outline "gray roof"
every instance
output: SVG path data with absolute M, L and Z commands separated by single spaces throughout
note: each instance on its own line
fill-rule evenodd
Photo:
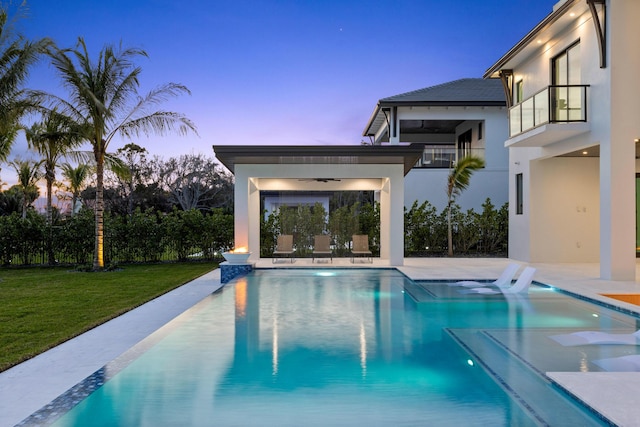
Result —
M 396 106 L 416 106 L 469 107 L 473 106 L 480 107 L 506 107 L 506 99 L 504 90 L 500 79 L 465 78 L 425 88 L 416 90 L 385 98 L 379 100 L 363 132 L 363 136 L 372 136 L 387 120 L 383 110 Z
M 386 105 L 400 104 L 437 105 L 481 105 L 502 106 L 506 105 L 505 94 L 501 83 L 499 79 L 466 78 L 457 80 L 381 99 L 378 104 L 388 104 Z

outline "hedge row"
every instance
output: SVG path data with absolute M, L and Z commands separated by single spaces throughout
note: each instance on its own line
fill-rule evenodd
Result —
M 213 210 L 205 214 L 198 210 L 182 211 L 175 209 L 169 214 L 151 210 L 143 211 L 137 210 L 130 216 L 105 215 L 105 259 L 108 264 L 132 262 L 172 261 L 194 259 L 221 259 L 221 252 L 233 247 L 233 216 L 220 210 Z M 74 217 L 62 219 L 51 227 L 47 226 L 44 217 L 31 210 L 24 220 L 16 213 L 0 217 L 0 265 L 22 265 L 56 263 L 81 265 L 90 263 L 93 258 L 95 225 L 93 211 L 83 210 Z M 313 206 L 300 206 L 262 215 L 261 232 L 261 257 L 272 256 L 278 234 L 293 234 L 297 257 L 311 256 L 314 236 L 318 234 L 331 234 L 335 256 L 349 256 L 352 234 L 368 234 L 372 253 L 379 254 L 380 217 L 379 204 L 356 204 L 335 209 L 329 215 L 320 203 Z M 497 256 L 506 254 L 508 241 L 508 208 L 507 203 L 497 210 L 488 198 L 478 213 L 471 209 L 463 213 L 456 204 L 452 211 L 454 254 L 460 256 Z M 415 203 L 405 211 L 405 256 L 441 256 L 447 253 L 447 230 L 446 209 L 439 213 L 429 202 Z
M 457 204 L 452 207 L 452 226 L 454 255 L 469 256 L 477 255 L 490 256 L 501 256 L 506 255 L 508 247 L 508 203 L 497 209 L 488 198 L 482 205 L 482 211 L 478 213 L 471 209 L 463 212 Z M 442 256 L 447 254 L 447 213 L 445 208 L 439 214 L 436 208 L 427 201 L 419 205 L 415 201 L 410 209 L 405 209 L 405 256 Z
M 352 234 L 368 234 L 372 253 L 379 254 L 380 219 L 379 204 L 372 205 L 366 204 L 356 204 L 334 210 L 328 216 L 322 204 L 317 204 L 312 207 L 303 205 L 293 209 L 289 208 L 270 213 L 264 212 L 262 217 L 261 232 L 261 256 L 268 257 L 274 252 L 277 236 L 281 234 L 293 234 L 297 257 L 311 256 L 314 234 L 329 234 L 332 238 L 335 256 L 349 256 Z M 482 204 L 482 211 L 478 213 L 471 209 L 463 213 L 458 205 L 452 207 L 452 225 L 454 254 L 461 256 L 483 255 L 488 256 L 501 256 L 507 254 L 508 236 L 508 204 L 496 209 L 489 198 Z M 405 256 L 442 256 L 447 254 L 447 224 L 446 209 L 440 212 L 428 202 L 420 204 L 416 201 L 409 209 L 405 208 L 404 216 L 405 244 Z
M 166 214 L 151 210 L 143 211 L 137 210 L 130 216 L 105 215 L 105 263 L 171 261 L 194 259 L 219 259 L 222 251 L 231 247 L 233 242 L 233 216 L 216 209 L 204 215 L 200 210 L 182 211 L 175 209 L 170 213 Z M 61 220 L 51 227 L 47 226 L 43 216 L 31 210 L 24 221 L 17 213 L 0 217 L 0 262 L 4 265 L 22 265 L 56 263 L 81 265 L 90 263 L 93 259 L 95 239 L 94 213 L 89 210 L 83 210 L 75 216 Z

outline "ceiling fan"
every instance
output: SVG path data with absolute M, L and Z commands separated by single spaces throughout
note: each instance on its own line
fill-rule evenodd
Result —
M 299 179 L 299 181 L 313 181 L 326 183 L 332 181 L 341 181 L 341 179 L 331 178 L 305 178 L 303 179 Z

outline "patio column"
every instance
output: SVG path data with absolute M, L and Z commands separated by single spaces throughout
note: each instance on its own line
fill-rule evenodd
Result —
M 404 174 L 402 165 L 394 165 L 389 167 L 388 175 L 384 180 L 380 195 L 380 258 L 389 260 L 389 264 L 393 266 L 399 266 L 403 265 L 404 259 Z
M 252 254 L 250 258 L 254 260 L 259 258 L 260 254 L 259 225 L 260 227 L 259 206 L 259 190 L 249 175 L 249 168 L 245 165 L 237 165 L 235 171 L 234 212 L 234 247 L 246 247 Z

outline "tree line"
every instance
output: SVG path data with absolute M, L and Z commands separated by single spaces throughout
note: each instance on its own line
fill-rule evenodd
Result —
M 196 126 L 190 119 L 181 113 L 164 110 L 158 107 L 167 99 L 190 94 L 189 88 L 176 82 L 165 83 L 145 93 L 139 92 L 142 69 L 135 61 L 148 55 L 143 49 L 118 45 L 106 45 L 96 54 L 89 52 L 83 37 L 78 37 L 75 46 L 61 47 L 49 38 L 29 40 L 16 31 L 16 17 L 20 17 L 24 2 L 10 17 L 10 4 L 1 3 L 0 8 L 0 164 L 6 162 L 19 132 L 25 133 L 29 147 L 41 155 L 41 160 L 32 164 L 25 160 L 13 160 L 21 182 L 16 192 L 21 192 L 23 208 L 22 219 L 26 219 L 27 196 L 33 196 L 34 184 L 39 177 L 36 171 L 42 165 L 47 189 L 47 225 L 53 228 L 52 190 L 59 162 L 66 157 L 72 157 L 78 163 L 89 165 L 94 177 L 95 198 L 93 203 L 94 229 L 93 269 L 104 269 L 105 217 L 104 191 L 105 167 L 124 174 L 126 168 L 108 149 L 115 138 L 130 140 L 143 136 L 196 133 Z M 41 60 L 47 61 L 53 69 L 64 91 L 63 96 L 25 87 L 30 71 L 35 63 Z M 90 153 L 77 151 L 85 142 L 91 146 Z

